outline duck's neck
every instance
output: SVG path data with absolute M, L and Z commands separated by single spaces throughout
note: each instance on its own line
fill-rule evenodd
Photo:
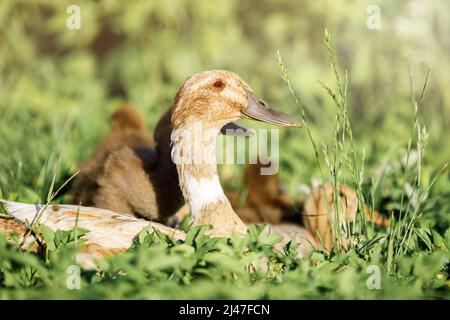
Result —
M 186 201 L 189 205 L 193 220 L 193 225 L 201 225 L 205 224 L 212 225 L 211 235 L 220 236 L 230 236 L 233 232 L 245 233 L 247 228 L 234 211 L 221 186 L 217 172 L 216 155 L 216 140 L 220 129 L 210 128 L 201 128 L 198 122 L 188 122 L 177 129 L 173 129 L 171 137 L 172 143 L 172 160 L 176 165 L 178 173 L 180 186 Z
M 205 214 L 207 214 L 206 209 L 211 206 L 215 207 L 220 206 L 231 207 L 231 206 L 222 189 L 217 172 L 216 155 L 216 141 L 219 131 L 212 128 L 203 128 L 200 122 L 191 121 L 172 131 L 171 139 L 172 141 L 172 159 L 177 168 L 179 179 L 180 187 L 187 202 L 189 204 L 192 216 L 195 221 Z

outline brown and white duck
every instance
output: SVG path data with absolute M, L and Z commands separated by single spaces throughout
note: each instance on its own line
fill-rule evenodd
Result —
M 217 136 L 223 127 L 240 118 L 249 118 L 282 126 L 293 127 L 300 126 L 297 122 L 287 115 L 270 107 L 267 103 L 257 98 L 249 86 L 235 73 L 224 70 L 212 70 L 198 73 L 188 78 L 178 91 L 172 108 L 166 117 L 170 122 L 170 155 L 178 176 L 177 183 L 192 213 L 194 225 L 209 224 L 213 226 L 211 234 L 217 236 L 230 236 L 233 232 L 245 233 L 247 228 L 232 208 L 222 189 L 217 173 L 215 156 Z M 96 248 L 97 252 L 124 250 L 129 246 L 133 237 L 145 226 L 151 225 L 166 232 L 177 235 L 176 231 L 161 225 L 135 217 L 126 213 L 113 212 L 96 208 L 80 207 L 73 205 L 48 206 L 43 212 L 39 222 L 53 229 L 73 229 L 78 218 L 78 226 L 89 231 L 85 236 L 87 240 L 86 246 Z M 112 153 L 106 162 L 105 171 L 110 165 L 115 167 L 114 182 L 122 185 L 140 200 L 150 196 L 138 188 L 136 182 L 126 177 L 128 169 L 134 166 L 143 170 L 142 178 L 151 179 L 143 169 L 144 163 L 128 146 Z M 34 205 L 2 201 L 9 213 L 19 221 L 29 223 L 35 219 L 38 211 Z M 105 185 L 106 181 L 100 178 L 100 185 L 113 193 L 114 185 Z M 198 141 L 194 137 L 199 125 L 202 130 Z M 150 213 L 146 218 L 158 218 L 159 213 Z M 177 192 L 167 187 L 164 192 Z M 164 184 L 166 177 L 162 177 L 159 183 Z M 199 159 L 196 147 L 201 147 Z M 137 200 L 134 209 L 139 209 L 139 204 Z M 182 232 L 177 234 L 182 237 Z

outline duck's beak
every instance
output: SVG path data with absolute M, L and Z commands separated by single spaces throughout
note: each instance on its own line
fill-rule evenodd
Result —
M 260 99 L 251 91 L 247 91 L 248 101 L 248 106 L 241 111 L 244 115 L 252 119 L 280 126 L 291 127 L 300 127 L 301 125 L 299 122 L 288 115 L 271 107 L 268 103 Z
M 231 122 L 222 127 L 221 132 L 221 133 L 225 135 L 236 136 L 242 136 L 246 137 L 251 136 L 254 134 L 252 131 L 233 122 Z

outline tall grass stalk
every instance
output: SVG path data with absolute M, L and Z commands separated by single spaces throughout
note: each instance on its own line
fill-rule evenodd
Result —
M 417 100 L 415 92 L 414 77 L 412 67 L 409 65 L 409 76 L 411 95 L 411 102 L 413 106 L 414 112 L 413 122 L 410 131 L 406 154 L 405 166 L 402 185 L 402 193 L 400 203 L 400 209 L 397 226 L 395 234 L 397 238 L 401 237 L 402 228 L 404 227 L 406 216 L 409 212 L 410 204 L 413 195 L 410 195 L 410 200 L 406 210 L 404 210 L 404 203 L 406 192 L 407 177 L 409 170 L 409 162 L 412 149 L 412 144 L 416 130 L 418 134 L 417 145 L 417 149 L 420 150 L 419 154 L 419 158 L 422 158 L 424 153 L 424 146 L 422 143 L 422 139 L 419 139 L 420 135 L 419 112 L 423 104 L 424 97 L 430 74 L 431 70 L 429 67 L 421 92 L 419 101 Z M 420 186 L 421 164 L 421 159 L 418 163 L 418 169 L 415 177 L 417 190 Z M 396 249 L 397 254 L 400 252 L 402 245 Z
M 339 211 L 342 207 L 340 203 L 339 190 L 340 183 L 345 184 L 344 164 L 349 168 L 357 196 L 357 210 L 352 227 L 347 215 L 345 220 L 347 233 L 347 236 L 350 240 L 349 245 L 351 246 L 356 235 L 367 237 L 368 235 L 366 222 L 364 198 L 362 193 L 363 171 L 363 166 L 358 170 L 355 147 L 353 141 L 353 133 L 348 114 L 347 103 L 348 73 L 346 70 L 343 84 L 338 70 L 336 56 L 332 46 L 330 34 L 326 28 L 324 35 L 325 38 L 324 43 L 330 59 L 331 68 L 335 77 L 336 93 L 323 81 L 319 81 L 320 86 L 331 96 L 337 108 L 334 138 L 333 162 L 330 168 L 333 182 L 333 204 L 335 211 L 336 222 L 340 221 L 340 213 Z M 340 226 L 337 222 L 334 230 L 338 230 L 335 237 L 340 238 Z M 351 226 L 351 232 L 349 232 Z
M 331 37 L 327 29 L 324 34 L 325 38 L 324 43 L 328 53 L 331 63 L 331 68 L 334 75 L 337 92 L 334 92 L 324 81 L 319 81 L 320 86 L 327 92 L 334 102 L 337 108 L 335 119 L 332 155 L 326 146 L 322 144 L 322 153 L 332 181 L 333 189 L 333 203 L 334 219 L 331 218 L 331 208 L 329 208 L 327 196 L 324 189 L 323 196 L 327 212 L 332 240 L 332 245 L 339 251 L 345 249 L 349 249 L 353 244 L 356 234 L 360 240 L 362 235 L 367 239 L 368 233 L 366 222 L 364 198 L 362 192 L 362 184 L 364 176 L 363 166 L 358 170 L 356 153 L 353 141 L 353 134 L 348 114 L 347 103 L 348 75 L 346 70 L 343 82 L 338 70 L 336 57 L 331 42 Z M 300 112 L 305 127 L 315 153 L 316 160 L 318 164 L 322 180 L 325 181 L 325 175 L 322 168 L 317 144 L 313 138 L 305 113 L 305 108 L 295 92 L 288 77 L 286 68 L 278 51 L 277 54 L 277 59 L 281 70 L 282 78 L 287 86 L 293 100 Z M 357 196 L 356 220 L 352 223 L 345 209 L 347 205 L 341 206 L 341 202 L 339 189 L 341 184 L 345 184 L 345 167 L 350 168 L 350 173 Z M 342 226 L 345 228 L 345 238 L 349 240 L 346 244 L 342 243 Z M 341 226 L 340 220 L 345 214 L 345 225 Z M 373 213 L 372 215 L 372 226 L 373 224 Z M 361 161 L 364 162 L 364 155 Z M 341 212 L 343 207 L 345 212 Z
M 277 51 L 276 58 L 281 72 L 281 76 L 287 87 L 291 97 L 294 103 L 297 107 L 301 116 L 302 124 L 305 128 L 314 151 L 315 156 L 317 165 L 318 166 L 322 181 L 323 183 L 325 180 L 325 175 L 323 171 L 320 159 L 319 152 L 316 141 L 314 139 L 306 117 L 305 108 L 294 89 L 293 88 L 284 63 L 282 59 L 281 55 L 279 51 Z M 327 218 L 330 226 L 333 225 L 331 217 L 331 211 L 328 204 L 330 202 L 325 201 L 326 205 L 327 214 Z M 328 198 L 324 189 L 322 195 L 324 199 Z M 323 247 L 324 247 L 324 243 L 320 235 L 318 234 L 320 240 Z

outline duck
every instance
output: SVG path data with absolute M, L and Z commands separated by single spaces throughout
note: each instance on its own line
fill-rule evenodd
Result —
M 143 117 L 133 107 L 120 107 L 114 112 L 111 132 L 100 141 L 91 158 L 81 164 L 78 175 L 72 188 L 72 203 L 106 209 L 117 212 L 122 212 L 153 221 L 164 222 L 184 204 L 184 199 L 179 186 L 178 175 L 175 165 L 171 160 L 171 147 L 170 134 L 171 130 L 170 115 L 170 110 L 164 113 L 157 123 L 152 138 L 146 130 Z
M 330 226 L 335 222 L 334 197 L 334 189 L 332 183 L 324 183 L 314 188 L 305 201 L 303 207 L 303 212 L 302 217 L 303 223 L 308 231 L 312 234 L 317 242 L 320 242 L 323 247 L 329 252 L 332 248 L 334 236 L 334 229 Z M 344 184 L 339 184 L 338 187 L 340 210 L 339 225 L 344 226 L 347 220 L 351 222 L 355 221 L 358 203 L 356 190 L 349 186 Z M 385 217 L 376 210 L 372 210 L 365 204 L 364 209 L 366 221 L 371 222 L 373 218 L 373 224 L 386 228 L 390 225 L 389 219 Z M 347 240 L 343 234 L 340 238 L 343 242 L 345 250 Z M 328 216 L 328 209 L 329 207 L 330 220 Z
M 225 192 L 236 211 L 238 215 L 247 225 L 256 224 L 266 224 L 262 234 L 266 234 L 271 232 L 279 234 L 283 237 L 281 241 L 278 245 L 281 248 L 294 238 L 298 245 L 298 256 L 302 258 L 309 256 L 311 251 L 322 249 L 321 244 L 302 223 L 301 216 L 302 205 L 288 194 L 284 187 L 278 172 L 270 175 L 261 175 L 261 169 L 271 167 L 273 163 L 268 159 L 264 159 L 258 156 L 255 164 L 247 164 L 243 176 L 243 181 L 245 192 L 239 192 L 232 190 Z M 243 205 L 242 200 L 243 194 L 245 196 Z
M 227 70 L 212 70 L 197 73 L 187 78 L 176 94 L 172 108 L 164 118 L 169 121 L 170 139 L 170 159 L 174 166 L 178 175 L 177 183 L 193 217 L 192 225 L 211 225 L 210 236 L 229 237 L 234 233 L 245 234 L 248 228 L 234 211 L 221 186 L 217 172 L 216 153 L 216 139 L 220 131 L 225 127 L 234 127 L 233 122 L 243 117 L 284 127 L 300 127 L 300 123 L 289 115 L 275 109 L 255 95 L 250 86 L 235 73 Z M 156 222 L 124 212 L 117 212 L 105 209 L 75 205 L 64 205 L 38 206 L 1 200 L 2 204 L 14 219 L 26 225 L 39 218 L 39 222 L 54 230 L 62 229 L 66 230 L 78 226 L 88 231 L 84 236 L 88 240 L 85 246 L 101 256 L 111 254 L 125 250 L 130 246 L 134 237 L 145 227 L 151 226 L 175 237 L 183 238 L 184 233 Z M 119 183 L 123 183 L 131 192 L 141 192 L 143 200 L 148 194 L 136 189 L 135 181 L 127 178 L 128 167 L 135 166 L 143 168 L 142 160 L 128 146 L 113 152 L 106 161 L 105 166 L 116 166 L 115 180 Z M 15 232 L 14 228 L 9 228 L 4 232 Z M 201 157 L 196 157 L 199 145 Z M 200 125 L 200 135 L 195 137 Z M 100 180 L 100 186 L 107 187 L 101 184 L 106 181 Z M 167 188 L 164 192 L 175 192 Z M 0 224 L 4 224 L 5 219 L 1 219 Z M 150 178 L 144 174 L 142 178 Z
M 272 166 L 272 162 L 268 159 L 262 159 L 262 157 L 257 157 L 254 164 L 247 164 L 244 170 L 243 179 L 242 177 L 244 188 L 240 192 L 235 190 L 228 190 L 225 192 L 235 210 L 241 219 L 248 224 L 265 223 L 275 225 L 283 223 L 298 223 L 300 216 L 301 204 L 286 192 L 278 172 L 270 175 L 261 175 L 261 168 L 268 168 Z
M 121 104 L 115 111 L 112 116 L 112 123 L 111 130 L 97 145 L 91 158 L 83 162 L 79 167 L 79 172 L 75 178 L 71 191 L 73 204 L 82 204 L 86 206 L 96 206 L 95 198 L 99 188 L 98 180 L 104 171 L 104 165 L 110 154 L 125 147 L 142 149 L 147 148 L 153 150 L 154 145 L 152 137 L 146 130 L 145 122 L 143 118 L 137 111 L 135 107 L 129 104 Z

